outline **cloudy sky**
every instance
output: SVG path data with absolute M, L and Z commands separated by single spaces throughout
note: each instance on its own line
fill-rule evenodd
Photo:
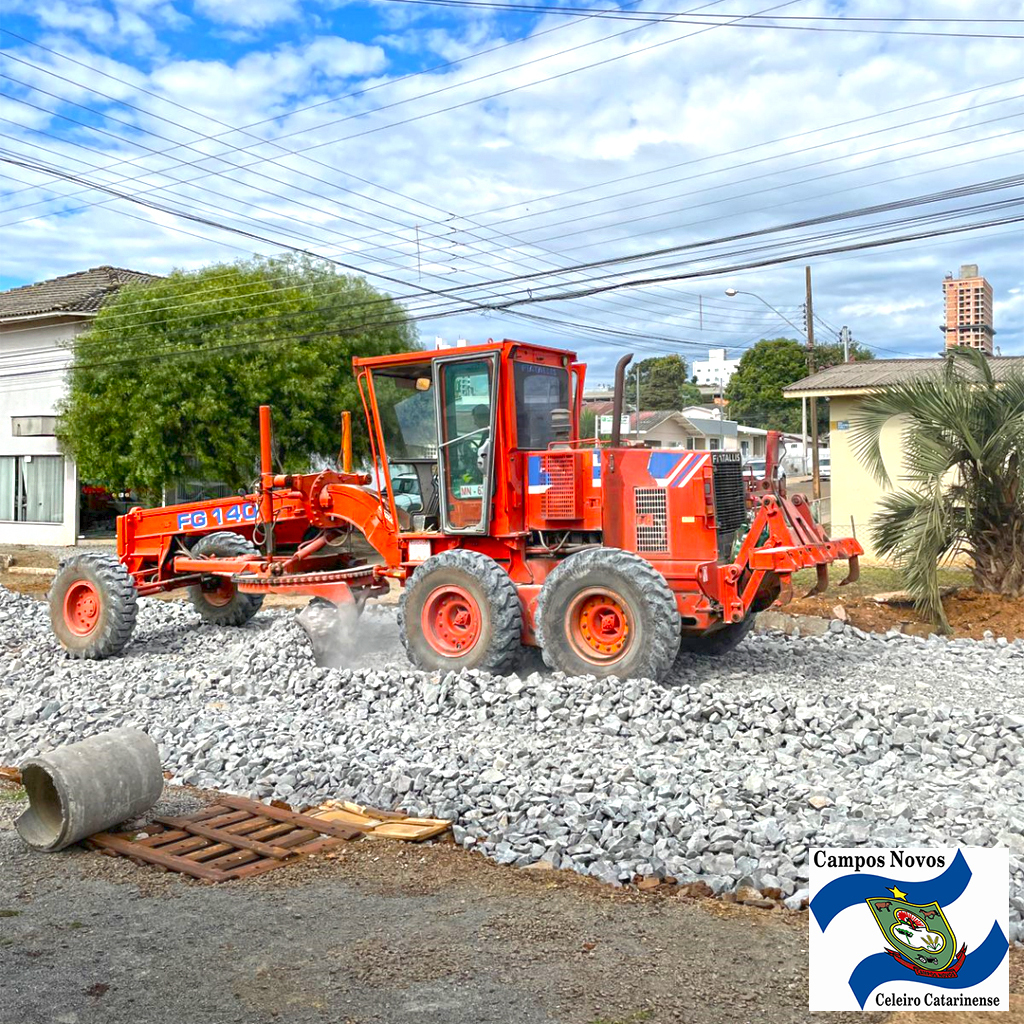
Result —
M 557 14 L 530 0 L 460 6 L 453 0 L 95 0 L 6 0 L 0 102 L 3 203 L 2 288 L 107 263 L 155 273 L 298 247 L 360 270 L 419 316 L 422 339 L 515 337 L 573 347 L 590 361 L 592 379 L 607 379 L 620 352 L 681 352 L 690 360 L 720 346 L 736 355 L 761 337 L 795 333 L 783 318 L 801 322 L 805 263 L 813 265 L 817 337 L 829 341 L 843 324 L 881 356 L 932 355 L 939 349 L 943 275 L 975 262 L 994 286 L 996 341 L 1004 354 L 1024 354 L 1024 225 L 1012 221 L 1024 213 L 1024 77 L 1018 0 L 970 5 L 939 0 L 925 6 L 898 0 L 590 3 Z M 969 7 L 991 21 L 963 22 Z

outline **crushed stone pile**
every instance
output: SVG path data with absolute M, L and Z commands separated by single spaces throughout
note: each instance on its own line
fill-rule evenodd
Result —
M 745 885 L 780 889 L 794 907 L 806 896 L 809 849 L 818 846 L 1004 845 L 1011 851 L 1011 939 L 1024 942 L 1024 643 L 868 635 L 837 622 L 824 637 L 752 636 L 722 659 L 687 658 L 666 684 L 528 672 L 499 678 L 482 672 L 424 673 L 411 669 L 401 652 L 392 608 L 368 608 L 353 631 L 331 644 L 331 668 L 317 665 L 309 638 L 293 612 L 264 610 L 243 628 L 205 626 L 186 603 L 142 598 L 135 637 L 122 657 L 101 662 L 78 662 L 66 656 L 51 635 L 46 605 L 0 588 L 0 763 L 17 763 L 34 753 L 125 724 L 149 731 L 176 781 L 302 804 L 340 797 L 455 820 L 455 840 L 504 864 L 564 866 L 617 885 L 637 874 L 707 882 L 717 893 Z

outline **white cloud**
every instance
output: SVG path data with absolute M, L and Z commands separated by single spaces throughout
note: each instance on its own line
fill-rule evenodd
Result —
M 277 23 L 294 20 L 299 16 L 299 0 L 195 0 L 195 10 L 215 22 L 247 28 L 260 28 Z

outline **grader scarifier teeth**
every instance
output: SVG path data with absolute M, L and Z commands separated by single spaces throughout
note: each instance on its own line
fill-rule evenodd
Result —
M 839 586 L 845 586 L 857 582 L 860 575 L 859 556 L 854 555 L 849 557 L 849 570 L 847 576 L 840 582 Z
M 827 591 L 829 581 L 828 564 L 818 564 L 816 567 L 816 580 L 815 584 L 804 596 L 808 598 Z

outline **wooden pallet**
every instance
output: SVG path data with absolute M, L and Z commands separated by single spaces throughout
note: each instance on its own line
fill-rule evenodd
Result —
M 156 816 L 143 833 L 98 833 L 87 840 L 88 844 L 105 852 L 212 882 L 220 882 L 247 878 L 281 867 L 298 856 L 322 852 L 363 835 L 367 828 L 320 819 L 240 797 L 225 794 L 220 796 L 217 803 L 196 814 L 184 817 Z

